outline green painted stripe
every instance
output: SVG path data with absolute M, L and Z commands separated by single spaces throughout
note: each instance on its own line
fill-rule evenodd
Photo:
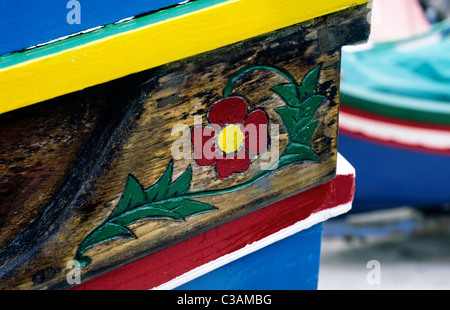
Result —
M 411 97 L 383 93 L 350 86 L 343 83 L 341 86 L 341 100 L 342 104 L 376 114 L 407 120 L 414 121 L 437 124 L 446 125 L 450 125 L 450 103 L 448 102 L 422 99 L 418 99 Z

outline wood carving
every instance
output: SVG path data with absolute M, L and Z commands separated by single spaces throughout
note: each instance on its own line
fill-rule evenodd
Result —
M 267 116 L 263 110 L 257 109 L 247 114 L 247 104 L 242 97 L 229 97 L 235 82 L 247 74 L 257 70 L 270 70 L 282 75 L 290 83 L 275 86 L 272 90 L 282 98 L 286 106 L 275 109 L 282 119 L 288 134 L 289 142 L 280 157 L 272 166 L 260 172 L 244 183 L 220 190 L 212 190 L 191 192 L 192 168 L 188 167 L 179 178 L 172 182 L 173 162 L 170 162 L 162 177 L 146 191 L 134 176 L 129 175 L 123 195 L 112 214 L 83 240 L 76 253 L 75 258 L 83 266 L 89 265 L 91 258 L 82 255 L 86 250 L 98 244 L 117 238 L 138 238 L 127 226 L 142 220 L 160 219 L 183 220 L 187 217 L 215 210 L 210 204 L 197 201 L 192 198 L 221 194 L 243 189 L 275 170 L 296 162 L 307 160 L 318 162 L 319 158 L 309 145 L 319 122 L 314 116 L 319 106 L 326 98 L 316 93 L 320 70 L 319 66 L 307 74 L 299 86 L 292 75 L 282 69 L 268 65 L 254 65 L 243 68 L 231 77 L 225 88 L 224 98 L 212 105 L 207 116 L 214 128 L 203 126 L 193 128 L 192 135 L 196 164 L 203 166 L 214 166 L 219 178 L 224 179 L 235 173 L 246 172 L 250 166 L 250 155 L 260 155 L 267 147 L 267 133 L 262 140 L 260 131 L 267 131 Z M 252 125 L 259 129 L 253 131 L 243 130 Z M 211 141 L 209 150 L 205 149 L 206 144 Z M 256 141 L 256 147 L 250 146 Z M 196 137 L 201 142 L 196 143 Z
M 85 281 L 198 234 L 333 179 L 336 171 L 340 65 L 341 46 L 367 39 L 367 5 L 361 5 L 128 76 L 0 115 L 0 289 L 17 289 L 67 288 L 71 286 L 66 280 L 68 261 L 78 260 L 82 266 L 81 279 Z

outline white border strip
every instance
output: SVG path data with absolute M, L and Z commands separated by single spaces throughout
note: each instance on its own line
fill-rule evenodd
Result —
M 337 156 L 337 160 L 336 175 L 351 175 L 355 176 L 356 174 L 355 168 L 338 152 Z
M 450 149 L 450 131 L 436 129 L 420 128 L 411 126 L 389 123 L 370 119 L 343 112 L 340 112 L 339 119 L 339 124 L 340 128 L 353 132 L 360 133 L 366 136 L 387 141 L 394 141 L 398 143 L 413 146 L 421 146 L 428 148 L 439 150 L 446 150 Z
M 349 203 L 314 213 L 306 219 L 298 222 L 292 226 L 282 229 L 276 233 L 262 239 L 246 246 L 234 252 L 225 255 L 217 259 L 196 268 L 176 278 L 157 287 L 153 288 L 153 290 L 169 290 L 177 287 L 197 278 L 247 255 L 270 245 L 276 242 L 286 238 L 311 227 L 330 218 L 343 214 L 349 211 L 352 206 L 352 202 Z

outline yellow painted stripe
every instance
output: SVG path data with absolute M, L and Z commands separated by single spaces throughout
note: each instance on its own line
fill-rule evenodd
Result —
M 357 4 L 365 3 L 370 0 L 285 0 L 281 1 L 267 0 L 231 0 L 204 9 L 108 37 L 50 55 L 24 62 L 0 70 L 0 113 L 2 113 L 82 89 L 154 67 L 214 49 L 320 16 L 341 10 Z

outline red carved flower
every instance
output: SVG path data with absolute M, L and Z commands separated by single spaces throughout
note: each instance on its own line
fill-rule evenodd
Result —
M 197 126 L 192 130 L 191 137 L 194 147 L 194 158 L 197 164 L 203 166 L 214 165 L 219 179 L 224 179 L 235 173 L 243 172 L 249 169 L 250 165 L 250 157 L 255 157 L 263 152 L 266 148 L 268 143 L 267 130 L 268 118 L 266 114 L 263 110 L 257 109 L 247 115 L 247 104 L 243 98 L 239 97 L 229 97 L 215 102 L 209 111 L 208 118 L 210 125 L 206 126 Z

